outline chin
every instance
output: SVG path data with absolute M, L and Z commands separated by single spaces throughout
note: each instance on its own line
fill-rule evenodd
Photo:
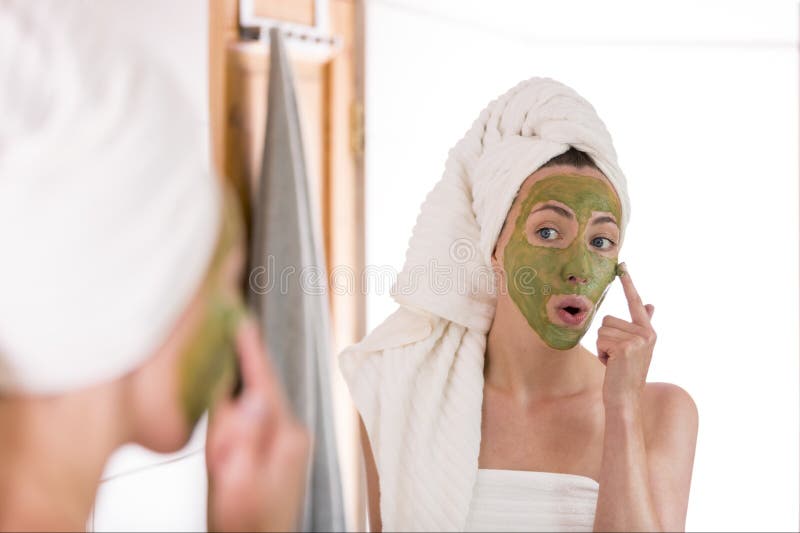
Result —
M 179 394 L 176 388 L 173 368 L 164 366 L 168 359 L 155 357 L 134 376 L 131 391 L 130 403 L 135 417 L 133 424 L 132 433 L 137 444 L 159 453 L 168 453 L 178 451 L 186 445 L 192 433 L 192 429 L 181 406 Z
M 186 445 L 192 434 L 192 430 L 177 402 L 171 394 L 152 394 L 148 397 L 140 398 L 136 416 L 136 422 L 134 434 L 136 443 L 161 454 L 178 451 Z
M 185 422 L 181 418 L 171 421 L 161 420 L 151 425 L 142 437 L 139 442 L 142 446 L 159 453 L 171 453 L 181 450 L 188 442 L 192 433 Z

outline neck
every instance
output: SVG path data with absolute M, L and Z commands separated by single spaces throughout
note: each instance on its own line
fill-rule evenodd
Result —
M 0 473 L 0 500 L 4 504 L 0 512 L 0 530 L 42 529 L 55 530 L 84 530 L 92 507 L 105 462 L 114 450 L 127 440 L 120 421 L 125 418 L 119 416 L 118 390 L 109 384 L 53 397 L 31 396 L 0 396 Z
M 567 350 L 555 349 L 547 345 L 529 325 L 524 317 L 508 296 L 501 296 L 498 300 L 494 321 L 488 334 L 485 369 L 485 382 L 487 386 L 510 393 L 518 400 L 526 403 L 530 402 L 547 401 L 573 396 L 585 392 L 602 381 L 604 370 L 598 358 L 579 344 Z

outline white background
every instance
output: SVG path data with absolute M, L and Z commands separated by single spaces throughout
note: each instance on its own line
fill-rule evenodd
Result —
M 700 424 L 686 530 L 743 531 L 798 531 L 798 4 L 794 1 L 687 2 L 556 1 L 374 0 L 367 3 L 367 263 L 400 271 L 407 243 L 422 200 L 441 175 L 448 150 L 461 137 L 488 102 L 525 78 L 548 75 L 571 86 L 593 103 L 610 130 L 629 183 L 633 214 L 621 255 L 645 301 L 656 305 L 654 321 L 659 337 L 648 380 L 674 382 L 690 392 L 699 408 Z M 386 288 L 368 295 L 368 329 L 372 329 L 395 308 Z M 621 288 L 614 285 L 600 313 L 628 317 Z M 583 341 L 593 351 L 598 320 Z

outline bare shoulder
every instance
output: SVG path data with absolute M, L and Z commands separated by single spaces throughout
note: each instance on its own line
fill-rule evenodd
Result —
M 696 410 L 696 406 L 694 401 L 690 394 L 684 389 L 678 385 L 666 382 L 645 382 L 644 398 L 647 405 L 653 407 L 659 406 L 666 407 L 681 407 Z
M 658 444 L 673 441 L 677 437 L 686 444 L 696 441 L 699 416 L 697 406 L 690 394 L 683 388 L 675 384 L 664 382 L 647 382 L 643 394 L 643 414 L 646 440 L 649 448 Z

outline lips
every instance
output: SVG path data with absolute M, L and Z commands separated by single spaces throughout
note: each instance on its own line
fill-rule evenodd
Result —
M 578 295 L 554 295 L 547 304 L 556 319 L 556 322 L 561 322 L 564 326 L 575 327 L 582 325 L 586 319 L 593 306 L 592 302 L 584 296 Z

